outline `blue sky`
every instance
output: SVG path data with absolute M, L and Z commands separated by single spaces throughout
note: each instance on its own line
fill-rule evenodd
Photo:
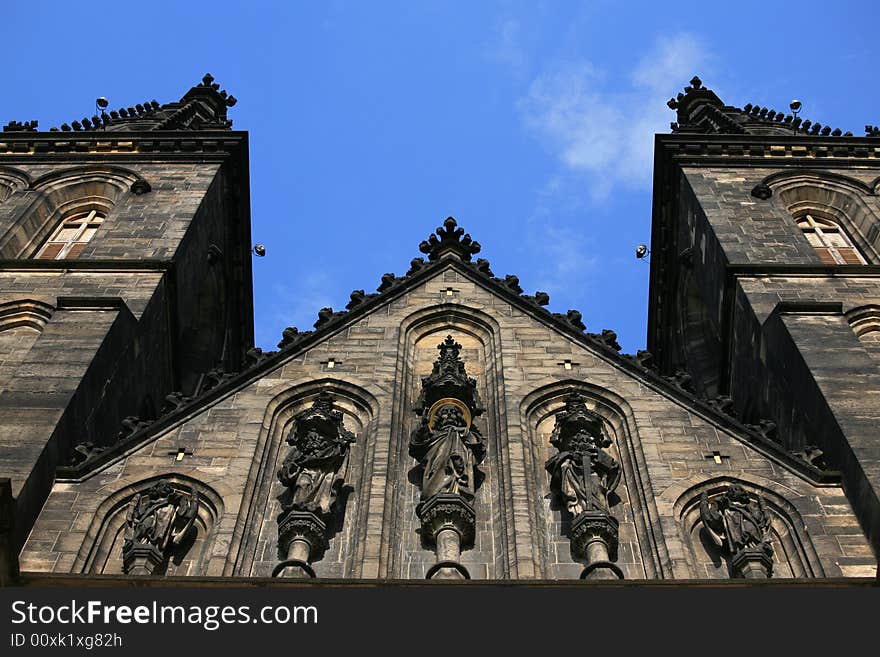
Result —
M 784 111 L 794 96 L 804 101 L 803 117 L 862 135 L 865 123 L 879 124 L 877 73 L 880 55 L 876 31 L 880 11 L 876 2 L 621 3 L 617 2 L 249 2 L 166 2 L 93 4 L 11 0 L 5 3 L 0 53 L 4 62 L 0 121 L 39 119 L 41 130 L 92 114 L 96 96 L 107 96 L 115 108 L 151 99 L 175 101 L 207 71 L 240 102 L 229 112 L 235 128 L 250 131 L 252 236 L 267 246 L 268 256 L 254 260 L 256 342 L 273 350 L 285 325 L 309 329 L 322 305 L 343 308 L 352 289 L 374 290 L 384 272 L 404 273 L 423 239 L 450 214 L 481 244 L 497 275 L 518 274 L 525 292 L 547 291 L 554 311 L 580 308 L 589 331 L 614 328 L 626 352 L 644 347 L 649 266 L 633 257 L 636 244 L 650 240 L 653 133 L 667 132 L 675 114 L 664 105 L 696 73 L 729 104 L 757 103 Z

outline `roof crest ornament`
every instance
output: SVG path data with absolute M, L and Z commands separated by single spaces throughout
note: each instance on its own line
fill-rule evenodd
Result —
M 420 243 L 419 250 L 428 256 L 428 260 L 432 262 L 437 260 L 447 254 L 457 255 L 462 261 L 470 262 L 472 256 L 480 252 L 481 248 L 480 244 L 472 239 L 470 235 L 457 225 L 456 220 L 450 216 L 444 222 L 443 226 L 437 228 L 435 234 L 431 234 L 426 241 Z

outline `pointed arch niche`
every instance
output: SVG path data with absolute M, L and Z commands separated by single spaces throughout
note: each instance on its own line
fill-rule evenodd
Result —
M 803 520 L 794 505 L 773 488 L 778 486 L 768 481 L 759 481 L 758 477 L 742 478 L 723 476 L 704 481 L 691 486 L 678 496 L 673 508 L 682 533 L 693 573 L 700 579 L 727 579 L 731 577 L 727 560 L 702 527 L 699 505 L 701 495 L 705 492 L 710 499 L 725 492 L 730 485 L 738 484 L 751 494 L 763 497 L 771 514 L 771 542 L 774 552 L 773 579 L 810 578 L 820 578 L 825 576 L 821 563 L 807 533 Z
M 106 218 L 113 209 L 131 195 L 132 185 L 143 179 L 136 173 L 122 167 L 103 165 L 76 167 L 53 172 L 30 182 L 29 187 L 16 196 L 22 197 L 13 209 L 15 218 L 6 232 L 0 236 L 0 257 L 8 259 L 34 257 L 64 220 L 75 215 L 94 212 Z
M 29 184 L 29 179 L 27 175 L 20 171 L 6 167 L 0 167 L 0 204 L 15 193 L 27 188 Z
M 354 379 L 342 380 L 327 378 L 317 380 L 293 382 L 277 389 L 265 412 L 254 461 L 243 496 L 243 504 L 234 532 L 239 547 L 231 546 L 224 576 L 270 577 L 276 565 L 287 556 L 278 555 L 278 516 L 282 512 L 281 499 L 287 489 L 278 481 L 277 473 L 290 448 L 286 441 L 297 415 L 311 406 L 318 394 L 327 391 L 334 399 L 334 407 L 342 412 L 345 428 L 355 435 L 356 440 L 350 449 L 349 469 L 336 506 L 336 514 L 330 527 L 329 546 L 320 559 L 310 563 L 318 578 L 357 578 L 366 529 L 366 509 L 373 464 L 369 454 L 375 447 L 378 404 L 374 396 Z
M 21 299 L 0 304 L 0 392 L 5 388 L 29 353 L 55 309 L 48 304 L 32 299 Z
M 526 456 L 526 473 L 530 475 L 529 488 L 534 497 L 529 504 L 535 510 L 540 554 L 548 555 L 544 576 L 553 579 L 577 579 L 585 564 L 572 559 L 567 534 L 569 522 L 550 490 L 548 474 L 544 466 L 548 458 L 557 451 L 548 441 L 555 425 L 555 414 L 564 408 L 564 397 L 573 391 L 585 396 L 587 408 L 601 417 L 606 434 L 613 442 L 605 451 L 619 462 L 621 469 L 621 480 L 609 501 L 611 512 L 619 522 L 619 543 L 617 563 L 627 579 L 663 578 L 664 548 L 657 541 L 651 527 L 656 521 L 657 513 L 645 492 L 642 480 L 644 468 L 632 411 L 626 401 L 616 394 L 583 381 L 565 380 L 542 386 L 527 396 L 521 404 L 523 435 L 528 437 Z
M 127 485 L 109 496 L 98 506 L 84 543 L 73 565 L 72 572 L 87 574 L 123 574 L 122 552 L 128 506 L 134 496 L 163 480 L 180 489 L 196 488 L 200 498 L 199 510 L 188 539 L 173 552 L 163 575 L 190 576 L 205 575 L 210 557 L 213 532 L 223 512 L 222 498 L 213 488 L 193 478 L 177 473 L 168 473 L 155 476 Z
M 880 304 L 871 304 L 851 309 L 845 314 L 850 325 L 871 357 L 880 363 Z
M 383 525 L 383 554 L 380 560 L 380 576 L 409 579 L 424 579 L 428 569 L 436 562 L 436 554 L 422 540 L 416 509 L 420 496 L 415 460 L 408 453 L 409 436 L 418 419 L 412 410 L 421 389 L 421 378 L 429 374 L 438 355 L 437 345 L 449 334 L 462 346 L 461 356 L 469 376 L 476 379 L 478 392 L 487 411 L 474 421 L 486 440 L 487 453 L 479 469 L 483 476 L 479 479 L 474 504 L 476 515 L 476 536 L 473 548 L 464 550 L 460 560 L 474 579 L 504 579 L 516 576 L 515 561 L 507 552 L 513 544 L 510 478 L 503 473 L 509 472 L 509 457 L 504 432 L 500 332 L 494 319 L 481 311 L 458 304 L 432 306 L 413 313 L 402 322 L 397 360 L 388 471 L 395 480 L 393 497 L 386 507 Z
M 807 215 L 837 225 L 857 252 L 870 264 L 880 263 L 880 217 L 872 200 L 872 187 L 856 179 L 829 171 L 807 170 L 792 170 L 773 173 L 761 182 L 772 189 L 774 195 L 792 218 L 799 220 Z

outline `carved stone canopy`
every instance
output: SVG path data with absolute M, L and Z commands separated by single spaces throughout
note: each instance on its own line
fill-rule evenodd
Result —
M 339 435 L 353 440 L 353 434 L 344 428 L 343 421 L 343 415 L 341 411 L 334 407 L 334 397 L 329 393 L 323 390 L 315 399 L 311 407 L 295 416 L 294 430 L 288 438 L 288 443 L 292 445 L 296 438 L 296 434 L 313 429 L 324 435 Z
M 441 399 L 453 399 L 468 409 L 468 427 L 472 418 L 484 412 L 476 386 L 476 380 L 468 376 L 463 362 L 460 357 L 461 347 L 449 334 L 444 341 L 436 347 L 440 353 L 439 358 L 434 362 L 431 374 L 423 378 L 421 394 L 414 407 L 414 411 L 420 415 L 434 407 Z
M 611 441 L 603 432 L 602 417 L 586 408 L 584 396 L 576 392 L 572 392 L 565 397 L 565 408 L 554 415 L 556 422 L 549 442 L 560 451 L 570 451 L 580 453 L 611 446 Z

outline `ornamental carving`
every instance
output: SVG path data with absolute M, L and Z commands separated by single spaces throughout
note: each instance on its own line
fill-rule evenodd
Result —
M 611 440 L 604 434 L 601 417 L 586 408 L 584 396 L 572 392 L 565 399 L 565 408 L 555 415 L 556 422 L 549 442 L 559 451 L 546 462 L 545 466 L 551 477 L 551 489 L 561 497 L 569 513 L 575 516 L 587 511 L 609 511 L 608 496 L 618 485 L 620 478 L 620 467 L 617 461 L 603 450 L 611 445 Z
M 295 416 L 293 427 L 287 439 L 291 449 L 278 472 L 278 479 L 288 490 L 282 501 L 282 513 L 278 516 L 279 532 L 279 551 L 284 559 L 275 569 L 273 576 L 283 575 L 289 577 L 315 576 L 310 564 L 322 554 L 327 545 L 328 520 L 333 513 L 348 470 L 350 447 L 355 441 L 354 435 L 344 427 L 342 413 L 334 407 L 334 399 L 328 392 L 321 392 L 310 408 Z
M 193 488 L 181 489 L 163 480 L 134 496 L 129 504 L 126 520 L 123 549 L 123 571 L 129 574 L 150 575 L 162 572 L 173 549 L 186 541 L 198 512 L 200 502 L 199 493 Z
M 330 394 L 322 392 L 309 409 L 297 415 L 287 441 L 291 448 L 278 473 L 279 481 L 290 490 L 290 498 L 284 505 L 285 510 L 291 509 L 313 512 L 319 515 L 329 515 L 344 481 L 348 464 L 350 446 L 355 440 L 354 435 L 344 428 L 342 413 L 333 407 L 334 400 Z
M 623 573 L 614 562 L 617 557 L 619 523 L 610 511 L 609 496 L 616 488 L 621 478 L 620 464 L 605 449 L 613 444 L 604 431 L 601 417 L 587 408 L 583 394 L 572 392 L 566 396 L 564 409 L 555 414 L 555 426 L 549 442 L 559 451 L 547 460 L 545 467 L 549 473 L 551 490 L 562 500 L 572 519 L 568 533 L 572 557 L 587 563 L 580 578 L 589 579 L 623 579 Z
M 707 493 L 703 493 L 700 500 L 700 516 L 702 524 L 713 541 L 727 554 L 733 576 L 750 578 L 770 577 L 772 573 L 773 550 L 770 538 L 771 517 L 767 509 L 765 500 L 759 495 L 751 494 L 738 484 L 731 484 L 723 494 L 710 500 Z
M 438 562 L 427 574 L 432 578 L 454 578 L 469 577 L 465 568 L 458 563 L 460 551 L 472 544 L 477 514 L 473 508 L 477 486 L 478 466 L 485 456 L 486 450 L 484 438 L 472 420 L 483 412 L 474 379 L 468 376 L 460 355 L 462 346 L 449 335 L 438 347 L 439 354 L 430 374 L 422 379 L 422 391 L 413 409 L 422 418 L 410 437 L 409 454 L 419 462 L 421 495 L 416 511 L 421 521 L 423 541 L 437 548 Z

